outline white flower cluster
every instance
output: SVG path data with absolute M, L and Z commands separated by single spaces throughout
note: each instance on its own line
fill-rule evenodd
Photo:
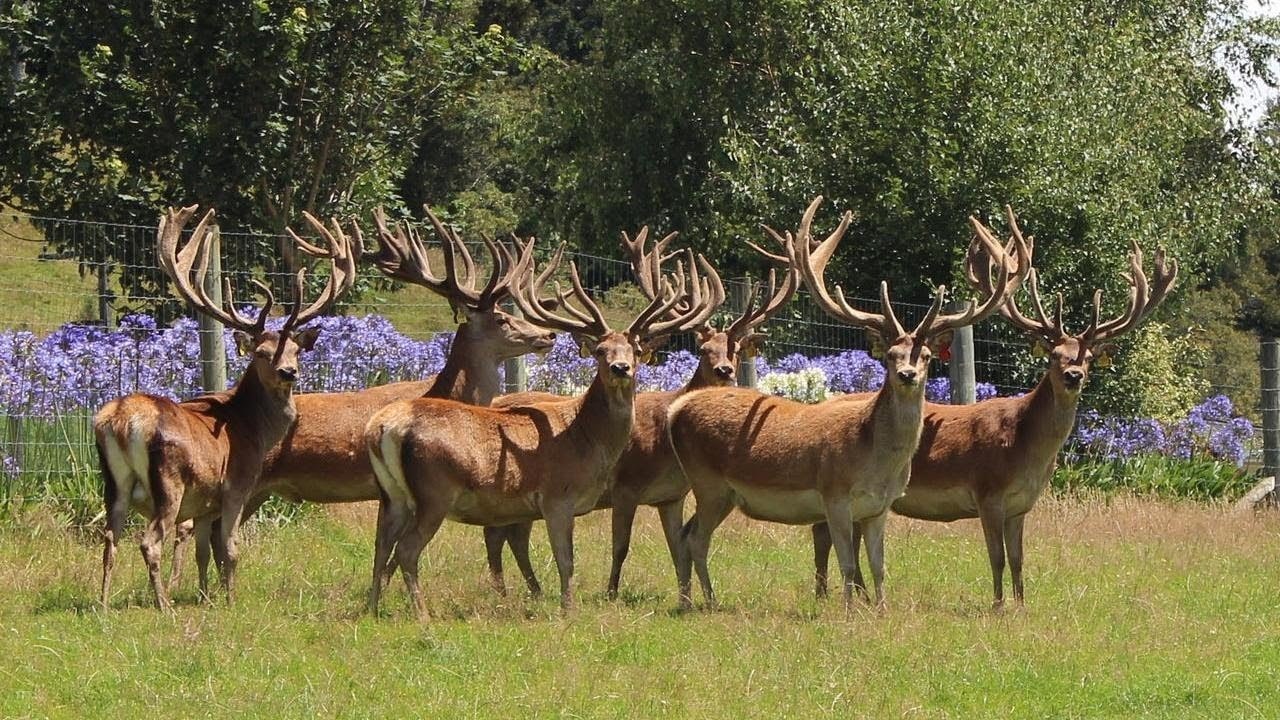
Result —
M 830 396 L 827 386 L 827 375 L 822 369 L 814 367 L 794 372 L 775 372 L 759 378 L 756 388 L 762 393 L 774 395 L 806 403 L 816 403 L 824 401 Z

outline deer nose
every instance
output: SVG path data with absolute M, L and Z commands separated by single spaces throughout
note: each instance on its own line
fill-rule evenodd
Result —
M 902 382 L 908 384 L 915 384 L 917 374 L 915 369 L 909 368 L 898 370 L 897 375 Z
M 1064 372 L 1064 378 L 1072 384 L 1078 384 L 1083 380 L 1084 374 L 1082 370 L 1076 369 L 1070 369 L 1065 371 Z
M 714 370 L 717 376 L 723 379 L 731 379 L 734 375 L 734 367 L 729 364 L 723 364 L 715 367 Z
M 615 376 L 626 377 L 630 374 L 632 367 L 630 363 L 624 362 L 615 362 L 610 365 L 610 369 Z
M 277 372 L 280 379 L 285 382 L 295 382 L 297 378 L 297 368 L 279 368 Z

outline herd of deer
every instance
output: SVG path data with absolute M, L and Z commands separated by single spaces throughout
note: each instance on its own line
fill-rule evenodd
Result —
M 509 545 L 531 593 L 541 592 L 528 557 L 531 523 L 544 519 L 560 579 L 561 603 L 572 604 L 574 517 L 596 509 L 612 509 L 612 563 L 607 592 L 616 597 L 638 506 L 656 506 L 676 573 L 681 606 L 691 605 L 691 574 L 696 570 L 707 603 L 715 602 L 707 561 L 712 533 L 735 507 L 752 519 L 812 525 L 817 594 L 826 594 L 829 550 L 835 547 L 845 601 L 867 593 L 857 555 L 864 539 L 878 606 L 883 604 L 884 533 L 888 512 L 933 521 L 979 518 L 988 549 L 996 606 L 1002 604 L 1006 559 L 1016 601 L 1023 602 L 1023 520 L 1046 485 L 1069 432 L 1092 361 L 1109 353 L 1108 341 L 1132 329 L 1161 302 L 1176 281 L 1177 264 L 1159 251 L 1150 280 L 1136 242 L 1128 256 L 1128 302 L 1122 314 L 1103 323 L 1100 291 L 1094 291 L 1091 323 L 1075 335 L 1063 326 L 1061 294 L 1052 316 L 1045 310 L 1032 261 L 1034 244 L 1007 209 L 1007 242 L 974 217 L 965 274 L 977 297 L 961 313 L 943 313 L 944 286 L 919 324 L 909 332 L 897 319 L 886 282 L 880 285 L 880 313 L 857 310 L 823 275 L 850 223 L 851 213 L 821 242 L 810 235 L 821 196 L 810 203 L 794 233 L 765 229 L 781 250 L 754 248 L 774 264 L 764 293 L 721 330 L 711 323 L 726 294 L 714 267 L 691 251 L 666 253 L 674 233 L 648 247 L 648 230 L 621 237 L 637 283 L 649 302 L 623 330 L 612 328 L 570 264 L 567 290 L 558 281 L 564 246 L 538 271 L 532 239 L 511 247 L 486 239 L 492 270 L 479 290 L 477 264 L 459 237 L 426 211 L 443 246 L 443 276 L 432 269 L 420 235 L 375 213 L 379 251 L 367 252 L 358 226 L 349 237 L 338 223 L 305 217 L 327 250 L 290 233 L 302 253 L 328 261 L 327 283 L 315 302 L 302 306 L 303 272 L 295 277 L 288 314 L 280 331 L 265 329 L 272 293 L 255 319 L 236 311 L 229 282 L 221 308 L 205 293 L 212 209 L 181 242 L 197 207 L 167 211 L 157 228 L 160 263 L 185 301 L 232 330 L 251 363 L 233 388 L 180 403 L 137 393 L 109 402 L 94 418 L 107 510 L 101 600 L 108 605 L 115 554 L 131 506 L 149 518 L 140 544 L 157 605 L 167 610 L 187 537 L 195 536 L 201 596 L 208 598 L 208 561 L 213 555 L 229 602 L 233 596 L 238 525 L 272 495 L 320 503 L 379 500 L 369 606 L 374 611 L 395 568 L 400 570 L 417 614 L 427 615 L 418 576 L 420 555 L 446 518 L 483 527 L 492 582 L 503 593 L 502 547 Z M 300 352 L 311 348 L 318 331 L 299 328 L 353 286 L 357 260 L 370 261 L 389 277 L 427 287 L 463 314 L 443 370 L 433 378 L 344 393 L 293 394 Z M 881 390 L 807 405 L 735 386 L 735 366 L 761 346 L 760 326 L 786 305 L 802 283 L 828 315 L 865 331 L 887 370 Z M 1027 394 L 959 406 L 927 404 L 923 389 L 931 356 L 959 329 L 997 312 L 1031 337 L 1050 362 L 1040 382 Z M 498 397 L 501 361 L 552 347 L 555 331 L 570 332 L 598 367 L 590 387 L 576 399 L 531 391 Z M 636 393 L 635 370 L 671 335 L 696 331 L 700 365 L 680 391 Z M 162 545 L 175 539 L 173 568 L 167 583 L 161 576 Z M 1014 295 L 1026 283 L 1032 314 L 1021 311 Z M 521 309 L 523 319 L 499 309 L 508 297 Z M 682 507 L 691 490 L 697 507 L 687 522 Z

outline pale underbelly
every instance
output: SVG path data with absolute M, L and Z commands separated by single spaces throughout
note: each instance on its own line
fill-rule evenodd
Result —
M 961 519 L 977 517 L 977 504 L 972 492 L 965 486 L 942 489 L 914 490 L 908 485 L 907 494 L 892 503 L 892 509 L 895 513 L 908 517 L 926 520 L 948 522 Z
M 540 499 L 537 495 L 506 495 L 494 492 L 476 491 L 467 490 L 460 493 L 455 499 L 446 515 L 452 521 L 472 525 L 495 526 L 534 521 L 543 518 Z M 583 515 L 597 508 L 604 488 L 591 488 L 575 498 L 574 515 Z
M 318 503 L 343 503 L 375 500 L 379 498 L 378 487 L 374 477 L 371 473 L 367 475 L 323 479 L 306 477 L 274 479 L 262 489 L 291 501 L 304 501 Z
M 735 504 L 742 513 L 753 519 L 788 524 L 811 524 L 826 521 L 825 505 L 821 496 L 816 490 L 787 490 L 735 487 Z

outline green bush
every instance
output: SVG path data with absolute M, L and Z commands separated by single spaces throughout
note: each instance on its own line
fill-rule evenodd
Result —
M 1054 490 L 1072 492 L 1095 490 L 1105 492 L 1127 491 L 1135 493 L 1200 500 L 1232 499 L 1238 497 L 1250 488 L 1254 481 L 1253 473 L 1239 468 L 1229 462 L 1203 458 L 1185 460 L 1156 455 L 1145 455 L 1137 457 L 1111 460 L 1089 459 L 1061 463 L 1051 479 Z

